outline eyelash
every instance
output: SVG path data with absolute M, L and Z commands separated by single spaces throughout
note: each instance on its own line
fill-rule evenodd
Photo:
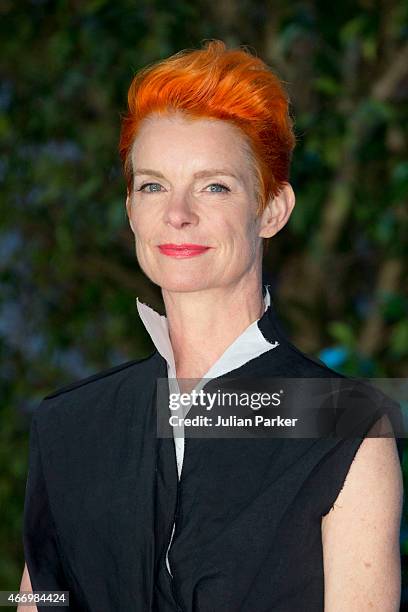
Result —
M 216 185 L 215 186 L 221 187 L 229 192 L 231 191 L 229 187 L 220 183 L 212 183 L 208 186 Z M 149 182 L 151 183 L 145 183 L 141 185 L 139 189 L 136 190 L 138 191 L 143 191 L 144 187 L 151 185 L 158 185 L 158 183 L 153 183 Z M 155 193 L 154 191 L 152 192 L 147 192 L 150 193 Z M 220 192 L 212 192 L 215 193 L 222 193 Z

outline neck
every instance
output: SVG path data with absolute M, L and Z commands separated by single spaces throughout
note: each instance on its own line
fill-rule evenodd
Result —
M 165 305 L 170 337 L 175 359 L 177 378 L 201 378 L 240 334 L 252 323 L 261 317 L 264 311 L 261 277 L 260 273 L 251 277 L 245 276 L 234 285 L 189 292 L 174 292 L 163 290 L 163 299 Z

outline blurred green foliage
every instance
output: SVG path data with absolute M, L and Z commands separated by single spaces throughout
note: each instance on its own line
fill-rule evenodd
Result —
M 288 85 L 297 138 L 291 181 L 298 198 L 288 226 L 274 238 L 264 263 L 273 279 L 275 304 L 296 345 L 320 356 L 343 372 L 372 377 L 405 377 L 408 370 L 408 333 L 406 279 L 408 164 L 407 159 L 408 35 L 407 2 L 363 0 L 328 4 L 319 0 L 255 3 L 245 0 L 215 3 L 181 0 L 88 0 L 3 0 L 0 5 L 1 54 L 0 59 L 1 218 L 0 235 L 0 391 L 1 397 L 0 472 L 0 589 L 18 589 L 23 563 L 21 534 L 30 416 L 44 394 L 68 382 L 150 352 L 152 347 L 135 309 L 136 295 L 161 310 L 161 292 L 142 275 L 135 258 L 133 238 L 125 214 L 125 187 L 117 154 L 120 115 L 125 109 L 127 88 L 136 69 L 184 48 L 197 48 L 205 38 L 220 38 L 230 45 L 246 45 L 264 59 Z M 408 554 L 408 536 L 405 519 L 402 531 L 404 585 L 408 583 L 405 559 Z

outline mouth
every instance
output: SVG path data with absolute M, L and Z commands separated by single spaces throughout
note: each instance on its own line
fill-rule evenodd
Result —
M 174 244 L 171 243 L 167 244 L 163 244 L 157 245 L 161 253 L 167 256 L 178 258 L 186 258 L 196 256 L 204 253 L 213 247 L 203 245 L 186 243 L 180 244 Z

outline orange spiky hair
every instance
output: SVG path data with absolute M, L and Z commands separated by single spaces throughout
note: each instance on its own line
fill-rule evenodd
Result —
M 293 130 L 293 123 L 289 113 L 289 99 L 281 81 L 262 60 L 244 49 L 228 49 L 222 40 L 208 40 L 200 50 L 183 50 L 163 60 L 143 68 L 135 75 L 128 92 L 128 111 L 122 118 L 119 151 L 129 192 L 133 189 L 133 175 L 131 159 L 131 149 L 142 120 L 153 112 L 163 113 L 182 110 L 189 118 L 217 118 L 232 123 L 242 130 L 252 153 L 257 180 L 258 214 L 263 211 L 270 197 L 277 194 L 289 177 L 291 159 L 296 140 Z

